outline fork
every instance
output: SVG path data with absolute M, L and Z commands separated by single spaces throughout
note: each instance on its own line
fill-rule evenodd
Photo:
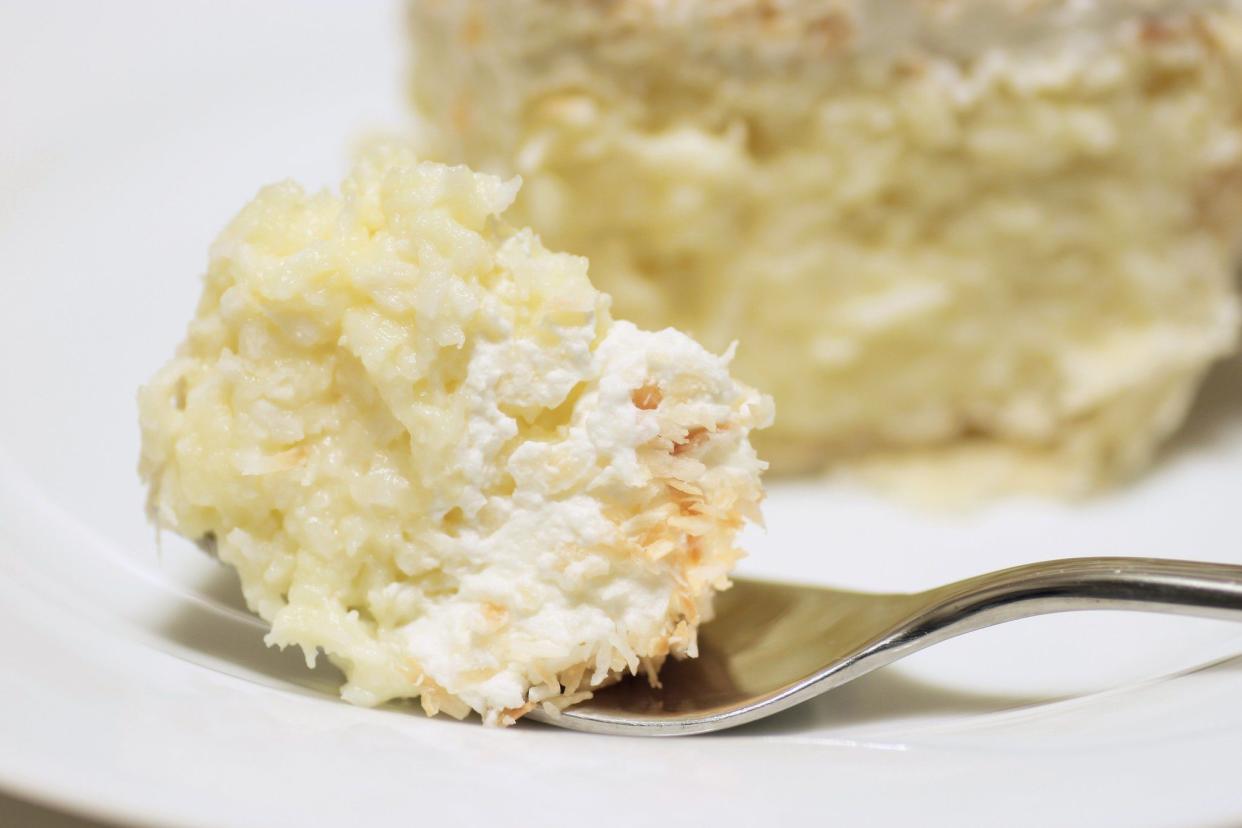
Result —
M 591 733 L 646 736 L 692 735 L 725 729 L 773 715 L 927 647 L 959 635 L 1009 621 L 1053 613 L 1087 610 L 1122 610 L 1171 613 L 1242 621 L 1242 565 L 1141 558 L 1096 557 L 1048 561 L 1002 570 L 914 594 L 879 594 L 743 579 L 717 597 L 716 617 L 700 629 L 698 658 L 668 661 L 660 674 L 661 687 L 655 689 L 642 679 L 626 680 L 597 692 L 594 697 L 555 715 L 536 709 L 528 717 L 553 725 Z

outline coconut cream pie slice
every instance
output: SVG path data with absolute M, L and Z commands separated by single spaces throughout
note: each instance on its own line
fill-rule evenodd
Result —
M 412 99 L 439 154 L 526 181 L 513 213 L 559 248 L 591 257 L 593 279 L 614 297 L 617 314 L 646 326 L 676 325 L 714 349 L 741 338 L 736 372 L 774 394 L 781 417 L 757 442 L 775 470 L 857 469 L 943 496 L 959 490 L 1085 492 L 1139 471 L 1182 418 L 1207 365 L 1235 347 L 1238 322 L 1235 269 L 1242 216 L 1242 3 L 1221 0 L 411 0 Z
M 420 161 L 401 148 L 381 147 L 364 156 L 337 194 L 310 194 L 291 182 L 268 187 L 236 217 L 212 247 L 202 300 L 178 353 L 140 393 L 143 477 L 150 483 L 150 513 L 158 524 L 193 539 L 212 538 L 219 557 L 238 571 L 248 606 L 270 623 L 269 644 L 302 647 L 310 664 L 321 651 L 346 674 L 342 697 L 362 706 L 417 696 L 427 711 L 462 716 L 474 709 L 489 723 L 509 724 L 537 705 L 559 710 L 621 674 L 645 672 L 653 682 L 665 656 L 694 656 L 696 633 L 739 555 L 734 538 L 746 520 L 758 520 L 761 469 L 748 435 L 772 420 L 771 401 L 729 376 L 730 352 L 716 357 L 676 330 L 649 332 L 610 317 L 608 297 L 591 287 L 585 259 L 547 251 L 530 230 L 511 231 L 497 219 L 518 193 L 519 182 Z

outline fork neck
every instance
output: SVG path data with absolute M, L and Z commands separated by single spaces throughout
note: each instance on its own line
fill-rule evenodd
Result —
M 1242 621 L 1242 565 L 1141 558 L 1095 557 L 1057 560 L 1016 567 L 979 576 L 930 591 L 922 596 L 937 602 L 928 619 L 936 628 L 952 627 L 952 635 L 1024 617 L 1070 611 L 1095 610 L 1122 610 L 1169 613 Z

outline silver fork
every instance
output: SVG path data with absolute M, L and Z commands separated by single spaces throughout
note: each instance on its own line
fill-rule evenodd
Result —
M 741 579 L 716 599 L 717 617 L 699 631 L 699 658 L 667 662 L 660 675 L 662 687 L 656 690 L 641 678 L 622 681 L 556 716 L 533 710 L 529 717 L 554 725 L 593 733 L 648 736 L 686 735 L 721 730 L 773 715 L 922 649 L 958 635 L 1013 620 L 1051 613 L 1087 610 L 1126 610 L 1182 614 L 1242 621 L 1242 565 L 1134 558 L 1078 558 L 1037 563 L 994 572 L 915 594 L 877 594 Z

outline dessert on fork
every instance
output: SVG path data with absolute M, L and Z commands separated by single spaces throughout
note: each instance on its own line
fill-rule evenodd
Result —
M 489 723 L 507 725 L 536 706 L 552 713 L 624 673 L 645 673 L 653 683 L 666 656 L 694 655 L 697 631 L 739 555 L 734 535 L 759 512 L 761 463 L 747 437 L 772 419 L 770 400 L 730 377 L 728 363 L 675 330 L 647 332 L 610 316 L 608 297 L 591 286 L 583 258 L 548 251 L 529 230 L 512 230 L 499 220 L 520 183 L 418 160 L 405 147 L 381 146 L 364 155 L 338 193 L 309 194 L 291 181 L 265 188 L 214 243 L 199 308 L 175 357 L 141 390 L 142 472 L 150 487 L 149 509 L 156 523 L 192 539 L 209 539 L 219 558 L 237 570 L 248 606 L 270 624 L 269 644 L 301 646 L 310 664 L 322 651 L 347 676 L 342 696 L 363 706 L 417 696 L 428 713 L 479 714 Z

